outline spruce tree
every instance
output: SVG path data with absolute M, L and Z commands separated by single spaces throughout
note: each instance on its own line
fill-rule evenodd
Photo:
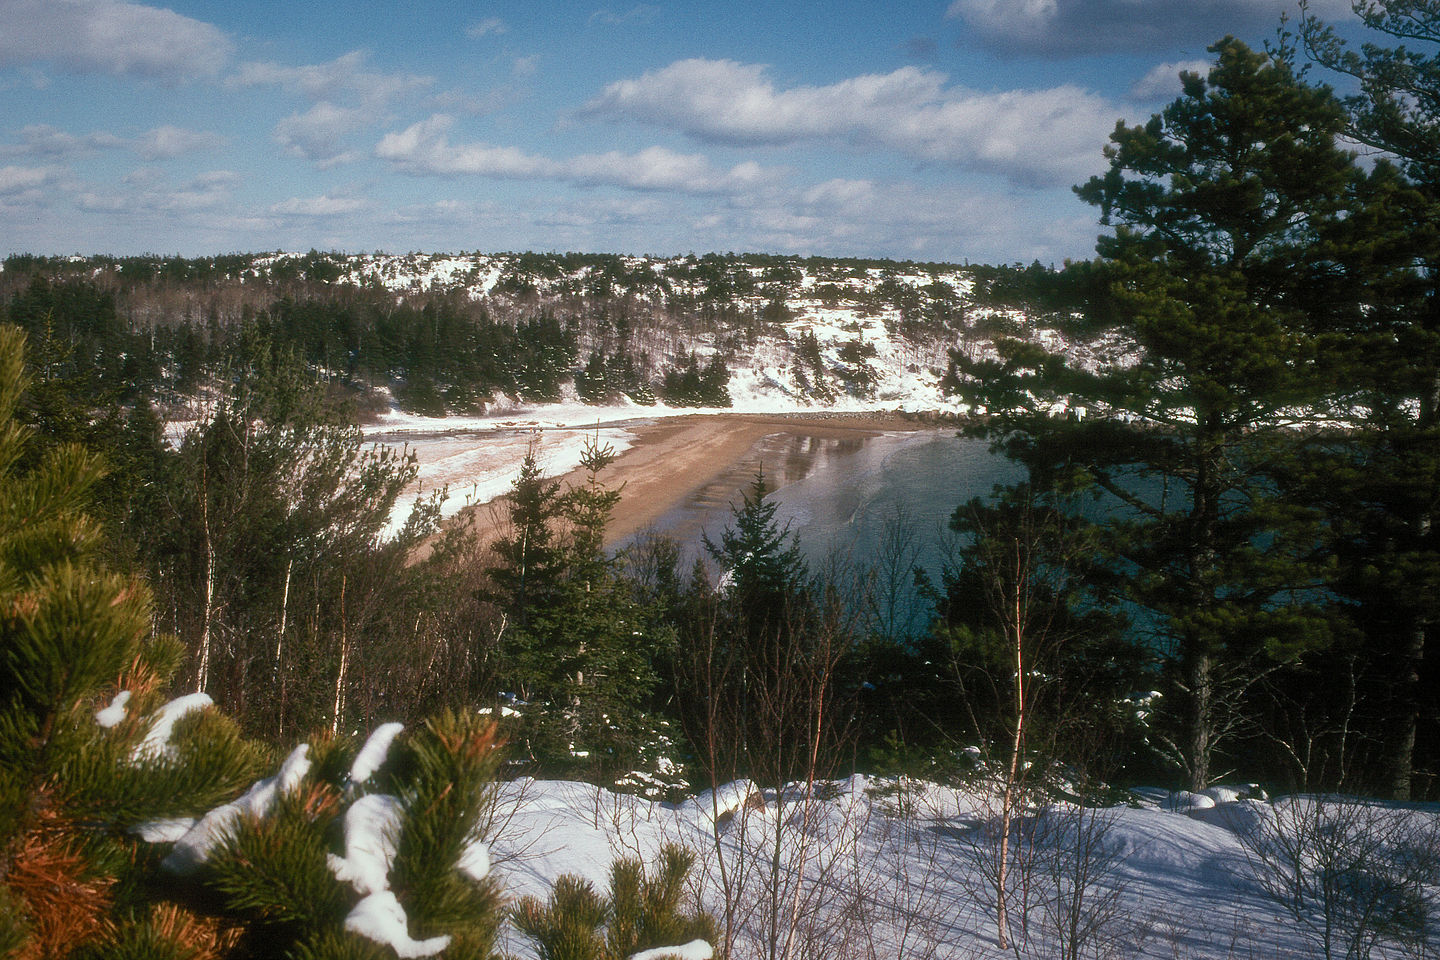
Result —
M 651 605 L 643 604 L 623 577 L 618 560 L 605 552 L 605 531 L 621 491 L 607 487 L 598 476 L 615 458 L 612 448 L 590 441 L 582 453 L 585 482 L 567 489 L 541 475 L 532 451 L 527 456 L 510 497 L 511 532 L 494 546 L 501 562 L 490 571 L 493 593 L 506 623 L 501 649 L 506 659 L 504 676 L 530 705 L 523 736 L 533 759 L 549 772 L 607 778 L 634 769 L 647 724 L 645 713 L 657 680 L 653 662 L 673 641 Z
M 850 704 L 840 689 L 840 665 L 854 648 L 843 607 L 832 588 L 812 583 L 796 535 L 776 519 L 777 502 L 766 498 L 767 486 L 762 472 L 744 492 L 718 542 L 705 537 L 706 549 L 723 570 L 720 586 L 711 591 L 702 566 L 693 574 L 679 657 L 685 690 L 682 699 L 687 736 L 700 750 L 709 776 L 716 785 L 743 775 L 774 786 L 797 780 L 812 782 L 830 771 L 849 720 Z

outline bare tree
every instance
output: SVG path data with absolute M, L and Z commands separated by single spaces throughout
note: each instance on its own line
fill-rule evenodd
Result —
M 1434 886 L 1440 882 L 1440 816 L 1431 810 L 1325 795 L 1285 797 L 1262 809 L 1254 828 L 1241 836 L 1256 882 L 1267 897 L 1292 917 L 1301 931 L 1325 960 L 1367 960 L 1380 945 L 1388 945 L 1408 957 L 1434 957 L 1440 954 L 1440 934 Z

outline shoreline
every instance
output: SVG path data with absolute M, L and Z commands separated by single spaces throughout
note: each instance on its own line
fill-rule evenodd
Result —
M 805 412 L 789 414 L 707 413 L 602 423 L 598 427 L 622 427 L 633 436 L 631 443 L 599 477 L 609 489 L 621 488 L 621 496 L 607 528 L 606 545 L 608 549 L 641 532 L 699 491 L 729 473 L 740 471 L 753 456 L 758 469 L 759 459 L 755 453 L 766 438 L 786 434 L 821 438 L 872 437 L 888 433 L 921 431 L 946 426 L 907 414 L 882 412 Z M 504 531 L 503 497 L 460 510 L 448 523 L 470 524 L 485 545 L 493 543 Z M 584 470 L 577 469 L 550 478 L 574 487 L 584 481 Z M 777 470 L 773 490 L 786 485 L 783 476 Z

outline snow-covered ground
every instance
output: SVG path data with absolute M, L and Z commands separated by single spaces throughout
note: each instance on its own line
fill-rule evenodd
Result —
M 653 864 L 666 844 L 682 845 L 695 856 L 689 893 L 720 922 L 733 960 L 763 957 L 922 960 L 949 958 L 1254 958 L 1369 957 L 1418 960 L 1440 956 L 1440 804 L 1392 804 L 1348 798 L 1301 796 L 1266 799 L 1253 785 L 1211 788 L 1198 794 L 1137 787 L 1120 804 L 1085 807 L 1061 800 L 1016 805 L 1009 820 L 1006 890 L 1011 950 L 998 942 L 996 896 L 1003 805 L 994 781 L 979 764 L 974 780 L 959 786 L 860 775 L 766 790 L 742 780 L 675 802 L 660 802 L 583 783 L 521 779 L 497 783 L 492 805 L 449 868 L 477 880 L 494 875 L 508 897 L 546 897 L 559 876 L 574 875 L 605 891 L 611 864 L 622 856 Z M 444 956 L 450 938 L 412 930 L 389 875 L 409 817 L 403 797 L 376 789 L 402 725 L 386 722 L 373 730 L 351 764 L 343 793 L 343 848 L 326 857 L 331 874 L 358 894 L 345 928 L 411 957 Z M 144 843 L 163 844 L 163 868 L 182 877 L 195 874 L 243 821 L 272 817 L 279 801 L 317 773 L 303 743 L 242 795 L 199 816 L 148 822 L 132 828 Z M 170 755 L 177 718 L 209 705 L 203 694 L 181 697 L 155 710 L 131 762 L 145 764 Z M 130 697 L 124 692 L 94 714 L 97 726 L 113 730 L 128 717 Z M 516 958 L 536 957 L 532 945 L 511 931 L 505 948 Z M 685 956 L 709 957 L 704 943 Z
M 634 419 L 634 414 L 613 408 L 600 409 L 579 404 L 559 404 L 550 409 L 503 413 L 487 417 L 423 417 L 394 412 L 365 427 L 367 440 L 416 454 L 418 471 L 416 480 L 401 496 L 391 514 L 390 530 L 398 531 L 417 502 L 441 489 L 447 493 L 440 512 L 447 518 L 470 506 L 489 502 L 508 493 L 527 453 L 532 452 L 546 476 L 561 476 L 579 465 L 587 445 L 594 444 L 620 454 L 633 443 L 633 434 L 617 422 Z
M 611 860 L 625 854 L 652 861 L 663 843 L 680 842 L 699 854 L 696 875 L 704 902 L 723 919 L 727 903 L 742 957 L 769 955 L 759 944 L 774 930 L 794 939 L 792 957 L 1009 957 L 996 942 L 993 886 L 986 883 L 996 851 L 998 801 L 983 792 L 857 777 L 820 787 L 809 799 L 799 788 L 780 798 L 738 785 L 679 804 L 655 803 L 577 783 L 521 781 L 507 785 L 504 797 L 513 812 L 494 851 L 497 872 L 512 893 L 543 895 L 561 873 L 579 874 L 604 890 Z M 1318 808 L 1307 798 L 1244 801 L 1222 787 L 1199 797 L 1151 791 L 1134 805 L 1085 811 L 1063 805 L 1019 818 L 1015 842 L 1031 866 L 1015 866 L 1012 915 L 1028 917 L 1030 941 L 1018 950 L 1020 957 L 1088 957 L 1318 957 L 1326 926 L 1317 902 L 1302 902 L 1296 917 L 1277 898 L 1276 881 L 1285 879 L 1284 838 L 1345 823 L 1370 827 L 1376 844 L 1357 841 L 1350 852 L 1370 860 L 1347 864 L 1319 849 L 1299 860 L 1309 881 L 1349 871 L 1349 906 L 1332 901 L 1333 934 L 1366 923 L 1352 908 L 1362 901 L 1371 905 L 1372 932 L 1379 933 L 1380 905 L 1404 899 L 1398 890 L 1367 900 L 1369 887 L 1389 882 L 1394 857 L 1418 856 L 1384 826 L 1397 819 L 1410 825 L 1407 840 L 1430 844 L 1428 882 L 1416 890 L 1435 918 L 1438 807 L 1366 806 Z M 1433 926 L 1419 934 L 1430 952 L 1377 949 L 1376 956 L 1434 956 L 1440 938 Z M 1068 920 L 1090 925 L 1084 943 L 1066 942 Z M 1088 874 L 1088 888 L 1077 898 L 1074 878 Z M 1028 905 L 1019 902 L 1021 885 L 1029 885 Z M 529 957 L 525 943 L 514 942 L 515 953 Z M 1311 814 L 1329 808 L 1329 820 Z
M 544 898 L 561 875 L 579 876 L 604 892 L 612 863 L 621 856 L 656 864 L 665 845 L 681 845 L 695 855 L 689 894 L 717 919 L 735 960 L 766 957 L 921 960 L 948 958 L 1188 958 L 1435 957 L 1440 940 L 1440 804 L 1391 804 L 1335 798 L 1247 796 L 1255 787 L 1214 787 L 1197 794 L 1141 787 L 1113 806 L 1084 807 L 1062 801 L 1016 807 L 1010 820 L 1007 880 L 1010 948 L 998 942 L 996 899 L 1001 803 L 994 782 L 981 778 L 959 787 L 855 775 L 844 780 L 801 783 L 776 792 L 738 781 L 678 802 L 658 802 L 584 783 L 522 779 L 499 783 L 485 833 L 471 837 L 454 868 L 477 880 L 493 874 L 509 897 Z M 362 896 L 346 921 L 346 929 L 415 957 L 443 956 L 448 937 L 413 938 L 404 909 L 390 889 L 390 869 L 406 819 L 403 799 L 367 789 L 402 727 L 385 723 L 374 731 L 350 768 L 343 853 L 328 856 L 332 873 Z M 268 818 L 281 795 L 298 789 L 312 770 L 305 744 L 287 756 L 277 773 L 200 818 L 142 824 L 136 831 L 146 842 L 172 844 L 164 867 L 183 876 L 198 870 L 243 817 Z M 511 930 L 505 948 L 518 959 L 537 956 L 531 944 Z M 123 701 L 97 713 L 98 724 L 126 711 Z M 155 750 L 168 749 L 168 728 L 155 736 Z

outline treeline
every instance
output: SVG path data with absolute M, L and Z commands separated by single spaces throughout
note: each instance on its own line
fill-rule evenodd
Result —
M 626 319 L 601 311 L 583 323 L 572 314 L 563 319 L 552 309 L 540 308 L 508 321 L 494 319 L 487 307 L 437 295 L 414 305 L 381 293 L 277 299 L 262 309 L 247 308 L 235 322 L 185 317 L 144 326 L 122 316 L 114 293 L 85 280 L 54 280 L 41 274 L 9 298 L 5 316 L 28 333 L 52 376 L 84 376 L 96 391 L 112 392 L 129 405 L 141 400 L 168 410 L 181 408 L 197 396 L 224 387 L 231 358 L 243 354 L 246 342 L 259 338 L 292 355 L 339 394 L 349 395 L 358 414 L 383 408 L 388 396 L 403 410 L 428 415 L 483 412 L 492 401 L 557 402 L 573 381 L 582 401 L 605 404 L 626 396 L 642 404 L 660 401 L 689 406 L 729 406 L 725 355 L 716 352 L 707 365 L 704 384 L 695 379 L 693 354 L 678 352 L 668 369 L 632 342 Z M 581 332 L 591 345 L 589 360 L 579 364 Z

